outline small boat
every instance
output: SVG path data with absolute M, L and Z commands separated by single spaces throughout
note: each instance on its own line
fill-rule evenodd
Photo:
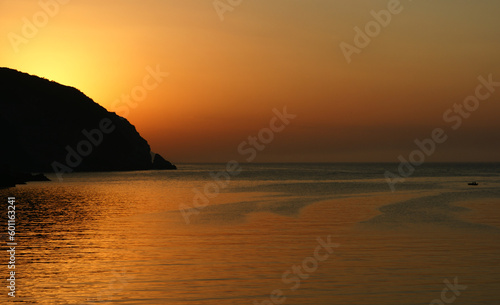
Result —
M 468 185 L 475 186 L 479 185 L 478 184 L 477 182 L 471 182 L 469 183 L 468 184 Z

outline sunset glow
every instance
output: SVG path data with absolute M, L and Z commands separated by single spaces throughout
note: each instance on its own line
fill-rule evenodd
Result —
M 0 0 L 0 32 L 3 36 L 3 46 L 0 50 L 0 65 L 76 87 L 108 110 L 115 111 L 114 104 L 142 84 L 150 66 L 169 75 L 132 108 L 126 116 L 155 150 L 175 162 L 226 162 L 233 158 L 244 160 L 237 152 L 238 145 L 267 125 L 275 109 L 286 108 L 298 118 L 257 157 L 256 162 L 373 161 L 397 162 L 398 155 L 408 155 L 415 147 L 414 140 L 429 137 L 434 128 L 445 128 L 450 138 L 438 148 L 429 161 L 499 161 L 500 143 L 499 133 L 500 89 L 468 116 L 461 128 L 454 130 L 443 119 L 444 112 L 474 93 L 479 77 L 491 75 L 495 81 L 500 81 L 500 23 L 498 18 L 500 3 L 493 1 L 400 1 L 401 12 L 392 16 L 389 24 L 348 62 L 339 46 L 343 41 L 354 46 L 356 27 L 363 29 L 375 17 L 369 12 L 387 9 L 389 1 L 307 1 L 245 1 L 224 14 L 223 22 L 211 1 L 116 1 L 35 1 Z M 26 22 L 43 24 L 31 38 L 25 38 Z M 27 43 L 12 39 L 12 32 L 26 39 Z M 44 11 L 50 12 L 47 22 L 39 18 Z M 39 3 L 48 3 L 45 11 Z

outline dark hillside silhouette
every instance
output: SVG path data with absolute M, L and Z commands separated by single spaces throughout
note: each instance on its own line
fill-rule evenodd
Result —
M 113 113 L 109 112 L 77 89 L 59 84 L 55 82 L 7 68 L 0 68 L 0 169 L 0 175 L 7 169 L 12 172 L 54 172 L 54 164 L 60 164 L 73 171 L 117 171 L 154 169 L 150 147 L 147 142 L 127 120 Z M 170 162 L 164 161 L 158 169 L 176 169 Z M 102 133 L 102 125 L 108 132 Z

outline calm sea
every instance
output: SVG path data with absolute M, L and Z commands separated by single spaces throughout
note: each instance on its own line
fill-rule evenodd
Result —
M 0 191 L 2 226 L 0 241 L 3 245 L 1 276 L 4 282 L 0 291 L 0 303 L 35 304 L 265 304 L 323 304 L 327 305 L 364 304 L 500 304 L 500 164 L 424 164 L 392 192 L 384 176 L 386 169 L 397 174 L 399 164 L 242 164 L 240 174 L 224 172 L 226 164 L 184 164 L 176 171 L 158 171 L 67 174 L 60 183 L 54 175 L 48 174 L 53 182 L 35 182 Z M 16 197 L 15 299 L 9 296 L 7 237 L 7 197 Z M 470 181 L 478 181 L 478 186 L 468 186 Z

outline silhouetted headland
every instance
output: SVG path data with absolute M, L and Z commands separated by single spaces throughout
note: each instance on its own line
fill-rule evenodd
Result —
M 126 119 L 108 111 L 75 88 L 62 85 L 49 80 L 7 68 L 0 68 L 0 185 L 12 183 L 12 173 L 53 172 L 62 175 L 75 171 L 119 171 L 161 169 L 176 169 L 176 166 L 156 154 L 153 159 L 149 144 Z
M 4 188 L 13 187 L 18 184 L 26 184 L 26 182 L 35 181 L 51 181 L 45 175 L 41 174 L 35 174 L 25 173 L 13 172 L 8 169 L 4 164 L 0 168 L 0 188 Z

